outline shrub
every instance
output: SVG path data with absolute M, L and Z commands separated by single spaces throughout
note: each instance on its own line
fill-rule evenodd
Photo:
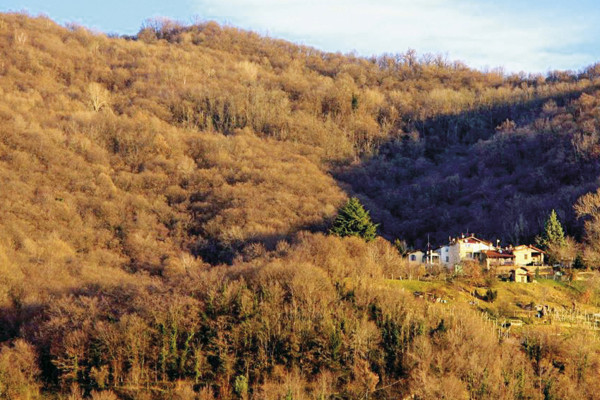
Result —
M 248 392 L 248 381 L 245 375 L 238 375 L 235 380 L 234 383 L 234 391 L 237 396 L 242 399 L 246 399 Z
M 491 303 L 495 301 L 497 298 L 498 293 L 497 291 L 490 288 L 488 288 L 485 295 L 485 300 Z

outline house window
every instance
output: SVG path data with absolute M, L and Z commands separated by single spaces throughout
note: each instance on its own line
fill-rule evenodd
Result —
M 449 258 L 447 255 L 445 259 L 446 259 L 446 262 L 449 262 Z
M 411 261 L 416 261 L 416 255 L 411 255 Z

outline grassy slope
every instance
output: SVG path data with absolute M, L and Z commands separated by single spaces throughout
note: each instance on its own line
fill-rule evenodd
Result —
M 542 279 L 532 283 L 494 282 L 492 288 L 498 292 L 498 298 L 492 303 L 479 299 L 472 295 L 477 290 L 482 296 L 487 289 L 478 287 L 467 281 L 455 281 L 451 282 L 441 281 L 395 280 L 387 279 L 384 284 L 410 292 L 421 292 L 425 294 L 424 298 L 439 298 L 447 300 L 449 305 L 455 305 L 464 306 L 468 304 L 473 308 L 483 311 L 499 318 L 522 318 L 531 323 L 542 322 L 530 319 L 535 315 L 534 311 L 525 310 L 524 306 L 531 304 L 538 306 L 546 305 L 560 312 L 570 312 L 575 304 L 577 312 L 588 314 L 594 314 L 600 312 L 597 298 L 587 299 L 585 304 L 581 302 L 586 290 L 583 282 L 566 283 L 552 280 Z

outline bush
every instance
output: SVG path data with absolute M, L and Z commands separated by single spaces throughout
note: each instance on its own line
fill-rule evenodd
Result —
M 239 398 L 243 399 L 247 397 L 248 389 L 248 381 L 246 377 L 247 376 L 240 375 L 236 377 L 234 384 L 234 391 L 237 396 L 239 396 Z
M 492 288 L 488 288 L 486 292 L 485 299 L 487 301 L 491 303 L 493 303 L 497 298 L 498 292 L 495 290 L 490 289 Z

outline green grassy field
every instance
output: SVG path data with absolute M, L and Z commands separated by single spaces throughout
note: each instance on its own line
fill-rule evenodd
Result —
M 537 312 L 536 307 L 543 306 L 561 315 L 572 314 L 579 314 L 588 315 L 600 313 L 599 300 L 593 294 L 585 299 L 585 292 L 590 285 L 583 281 L 565 282 L 543 279 L 530 283 L 521 283 L 494 281 L 490 288 L 498 293 L 495 300 L 491 302 L 484 299 L 488 287 L 477 287 L 467 280 L 459 279 L 450 281 L 440 280 L 427 281 L 417 280 L 388 280 L 384 283 L 389 286 L 413 293 L 418 292 L 423 293 L 423 299 L 432 301 L 438 298 L 444 300 L 450 305 L 462 305 L 484 312 L 497 319 L 521 319 L 527 324 L 549 324 L 548 318 L 536 318 Z

